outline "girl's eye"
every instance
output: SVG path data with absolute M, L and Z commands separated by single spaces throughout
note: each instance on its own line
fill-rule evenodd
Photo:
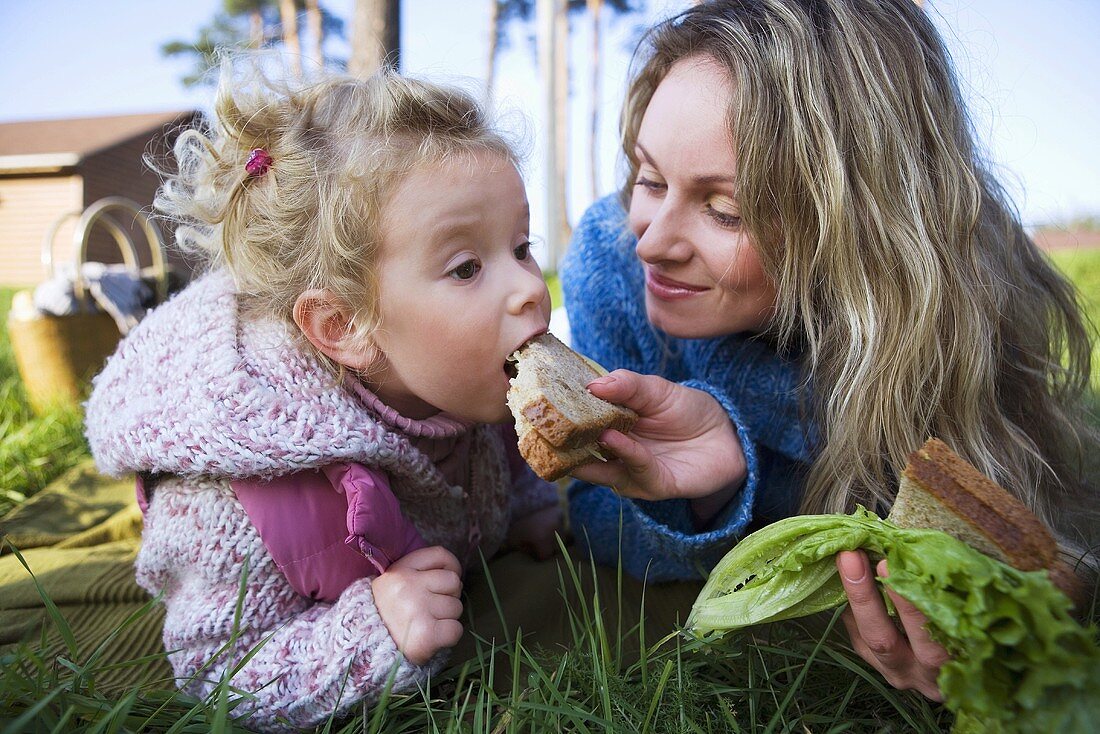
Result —
M 718 225 L 727 228 L 736 228 L 740 226 L 741 222 L 740 216 L 736 215 L 732 215 L 721 211 L 707 204 L 706 211 L 707 215 L 711 217 Z
M 449 271 L 448 275 L 453 279 L 461 281 L 469 280 L 475 277 L 480 271 L 482 266 L 477 260 L 471 259 L 463 262 L 455 268 Z
M 517 259 L 521 261 L 524 261 L 530 258 L 532 243 L 528 241 L 517 246 L 514 250 L 514 254 Z
M 662 183 L 646 178 L 643 176 L 639 175 L 636 180 L 635 186 L 640 186 L 652 192 L 658 193 L 663 191 L 667 188 L 667 184 Z

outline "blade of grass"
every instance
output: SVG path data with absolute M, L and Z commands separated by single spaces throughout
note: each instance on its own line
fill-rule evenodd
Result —
M 384 720 L 384 716 L 387 704 L 391 697 L 392 693 L 392 688 L 403 657 L 399 657 L 391 666 L 385 683 L 377 701 L 375 704 L 371 713 L 370 725 L 368 731 L 372 734 L 376 734 L 381 731 L 381 725 Z
M 69 624 L 56 605 L 46 592 L 36 576 L 30 568 L 21 552 L 4 537 L 3 541 L 11 550 L 14 555 L 30 576 L 35 587 L 47 610 L 48 614 L 65 643 L 69 655 L 74 658 L 78 656 L 78 647 L 75 637 Z
M 659 705 L 666 685 L 673 669 L 673 661 L 668 659 L 658 680 L 656 689 L 652 697 L 651 702 L 641 729 L 642 734 L 650 731 L 650 727 Z
M 486 560 L 483 553 L 479 549 L 478 554 L 485 578 L 487 582 L 491 597 L 505 636 L 505 642 L 510 645 L 512 641 L 509 627 L 506 623 L 502 604 L 501 603 Z
M 110 709 L 95 728 L 90 731 L 89 734 L 97 734 L 101 732 L 108 734 L 113 734 L 119 731 L 123 726 L 129 713 L 133 706 L 136 699 L 136 691 L 131 690 L 122 697 L 115 706 Z
M 817 642 L 808 658 L 804 661 L 798 674 L 786 694 L 776 713 L 772 718 L 765 730 L 765 734 L 772 734 L 781 721 L 785 719 L 787 710 L 807 675 L 813 663 L 844 609 L 840 608 L 834 612 L 824 633 Z
M 44 697 L 33 704 L 22 714 L 8 723 L 3 730 L 3 734 L 24 734 L 28 730 L 28 726 L 40 712 L 44 710 L 55 699 L 61 696 L 65 689 L 59 687 L 51 691 Z

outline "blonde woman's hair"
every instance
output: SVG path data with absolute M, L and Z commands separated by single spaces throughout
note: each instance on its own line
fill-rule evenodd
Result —
M 848 512 L 858 503 L 880 510 L 893 504 L 899 472 L 909 455 L 931 435 L 939 438 L 1050 521 L 1069 495 L 1086 500 L 1074 512 L 1094 505 L 1082 464 L 1083 440 L 1094 440 L 1076 412 L 1089 379 L 1090 337 L 1072 287 L 1035 246 L 977 151 L 948 53 L 929 20 L 912 0 L 746 0 L 703 3 L 656 27 L 643 42 L 622 118 L 624 150 L 629 170 L 623 197 L 627 204 L 638 169 L 635 145 L 642 117 L 658 84 L 678 60 L 695 56 L 714 60 L 729 73 L 733 91 L 729 113 L 742 221 L 756 241 L 764 267 L 776 282 L 778 295 L 774 334 L 781 348 L 802 353 L 812 397 L 808 408 L 820 440 L 802 501 L 804 512 Z
M 296 297 L 310 288 L 327 288 L 353 309 L 352 336 L 365 338 L 378 326 L 377 286 L 373 267 L 383 235 L 383 210 L 389 196 L 408 172 L 425 163 L 440 163 L 453 156 L 487 151 L 516 164 L 512 146 L 491 127 L 486 114 L 470 95 L 460 90 L 384 71 L 365 79 L 329 74 L 304 85 L 292 85 L 268 70 L 270 57 L 229 58 L 222 65 L 213 118 L 180 135 L 174 149 L 177 169 L 167 175 L 154 206 L 178 223 L 177 240 L 185 249 L 199 253 L 210 267 L 228 267 L 249 310 L 290 321 Z M 245 167 L 252 149 L 263 148 L 274 160 L 265 174 L 250 177 Z

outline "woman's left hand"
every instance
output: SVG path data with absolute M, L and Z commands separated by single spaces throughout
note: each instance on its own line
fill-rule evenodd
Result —
M 506 548 L 513 548 L 521 550 L 537 560 L 546 560 L 555 555 L 559 549 L 558 536 L 564 532 L 562 509 L 557 503 L 517 519 L 510 528 L 504 544 Z
M 590 463 L 575 470 L 571 475 L 585 481 L 610 487 L 623 496 L 651 500 L 683 498 L 702 504 L 697 510 L 701 521 L 720 509 L 740 486 L 747 474 L 746 459 L 735 429 L 727 413 L 710 394 L 652 375 L 643 375 L 626 370 L 617 370 L 588 384 L 588 389 L 594 396 L 633 409 L 640 416 L 629 435 L 612 430 L 604 431 L 600 438 L 601 445 L 614 456 L 605 463 Z
M 940 668 L 951 658 L 946 650 L 931 638 L 926 628 L 927 619 L 914 605 L 887 587 L 887 592 L 896 608 L 901 625 L 901 630 L 888 613 L 866 555 L 863 551 L 844 551 L 837 555 L 836 562 L 849 602 L 849 607 L 842 616 L 855 651 L 897 689 L 917 691 L 933 701 L 942 702 L 943 697 L 936 683 Z M 878 564 L 878 576 L 887 577 L 886 560 Z

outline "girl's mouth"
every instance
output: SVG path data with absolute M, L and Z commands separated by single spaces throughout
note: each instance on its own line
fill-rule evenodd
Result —
M 516 356 L 520 350 L 530 342 L 548 331 L 545 326 L 531 334 L 520 344 L 515 348 L 511 354 L 507 357 L 503 366 L 503 371 L 509 379 L 513 379 L 518 376 L 518 357 Z

